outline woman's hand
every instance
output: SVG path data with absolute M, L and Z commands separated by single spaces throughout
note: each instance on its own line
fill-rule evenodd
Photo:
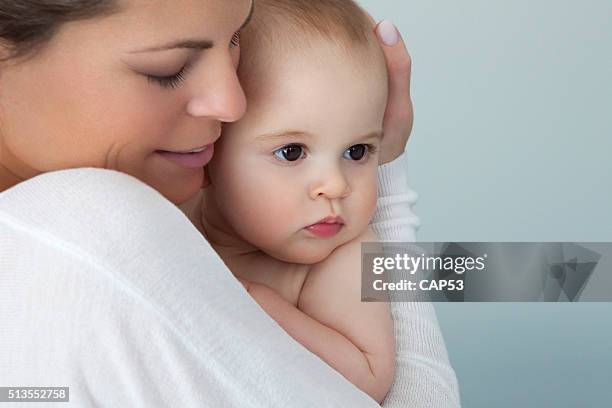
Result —
M 389 91 L 388 102 L 384 118 L 383 130 L 384 134 L 382 142 L 379 164 L 384 164 L 394 160 L 401 155 L 404 151 L 413 126 L 413 107 L 410 95 L 411 60 L 400 34 L 396 27 L 389 20 L 384 20 L 376 25 L 376 33 L 385 55 L 389 79 Z

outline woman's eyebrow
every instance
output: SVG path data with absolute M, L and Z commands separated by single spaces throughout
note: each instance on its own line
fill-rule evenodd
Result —
M 175 49 L 190 49 L 203 50 L 210 49 L 214 47 L 214 42 L 210 40 L 204 39 L 185 39 L 183 40 L 179 40 L 165 45 L 149 47 L 147 48 L 129 52 L 132 53 L 136 53 L 160 51 Z M 244 22 L 238 31 L 242 30 L 251 20 L 253 15 L 254 9 L 255 0 L 252 0 L 250 9 L 249 14 Z
M 150 47 L 129 52 L 130 53 L 139 53 L 148 52 L 169 50 L 174 49 L 193 49 L 202 50 L 209 49 L 214 47 L 214 42 L 209 40 L 203 39 L 198 40 L 196 39 L 187 39 L 183 40 L 179 40 L 165 45 L 157 46 Z

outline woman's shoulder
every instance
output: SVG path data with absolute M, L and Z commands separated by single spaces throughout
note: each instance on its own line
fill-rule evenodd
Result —
M 0 242 L 14 242 L 14 253 L 3 252 L 3 258 L 31 265 L 28 273 L 33 273 L 32 268 L 59 269 L 67 262 L 74 266 L 82 262 L 96 266 L 92 271 L 105 272 L 108 279 L 152 299 L 157 304 L 164 299 L 153 299 L 159 295 L 169 301 L 182 297 L 193 281 L 201 281 L 203 274 L 225 280 L 230 273 L 211 247 L 179 209 L 152 188 L 132 176 L 109 170 L 84 168 L 47 173 L 24 182 L 0 194 Z M 164 292 L 164 286 L 176 289 L 177 293 Z
M 44 173 L 24 181 L 5 191 L 0 194 L 0 211 L 18 218 L 30 219 L 34 222 L 41 222 L 43 217 L 48 220 L 62 215 L 85 216 L 92 217 L 94 211 L 102 212 L 105 216 L 109 213 L 118 213 L 122 210 L 140 210 L 154 206 L 157 211 L 162 207 L 172 209 L 174 206 L 154 189 L 132 176 L 113 170 L 94 168 L 77 168 Z M 59 212 L 55 214 L 50 211 Z
M 188 235 L 196 232 L 189 221 L 175 206 L 152 188 L 134 177 L 112 170 L 89 168 L 79 168 L 45 173 L 18 184 L 0 194 L 0 220 L 5 223 L 9 222 L 31 232 L 73 245 L 91 253 L 104 253 L 115 249 L 136 250 L 143 247 L 150 239 L 156 239 L 162 230 L 168 238 L 172 239 L 174 235 Z

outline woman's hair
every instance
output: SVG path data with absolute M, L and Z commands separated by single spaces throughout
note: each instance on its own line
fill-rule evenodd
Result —
M 49 41 L 61 25 L 67 22 L 87 19 L 114 13 L 119 9 L 118 0 L 0 0 L 0 47 L 4 49 L 0 56 L 0 60 L 6 60 L 16 58 L 26 57 L 33 54 Z

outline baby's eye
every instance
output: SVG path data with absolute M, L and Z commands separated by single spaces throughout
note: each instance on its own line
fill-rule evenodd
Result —
M 276 157 L 283 161 L 293 162 L 303 157 L 304 153 L 304 149 L 301 145 L 291 144 L 293 145 L 288 145 L 281 148 L 275 151 L 274 154 Z
M 359 161 L 363 159 L 366 155 L 368 152 L 368 145 L 363 144 L 359 144 L 357 145 L 351 146 L 350 148 L 345 151 L 343 157 L 348 159 L 350 160 Z

